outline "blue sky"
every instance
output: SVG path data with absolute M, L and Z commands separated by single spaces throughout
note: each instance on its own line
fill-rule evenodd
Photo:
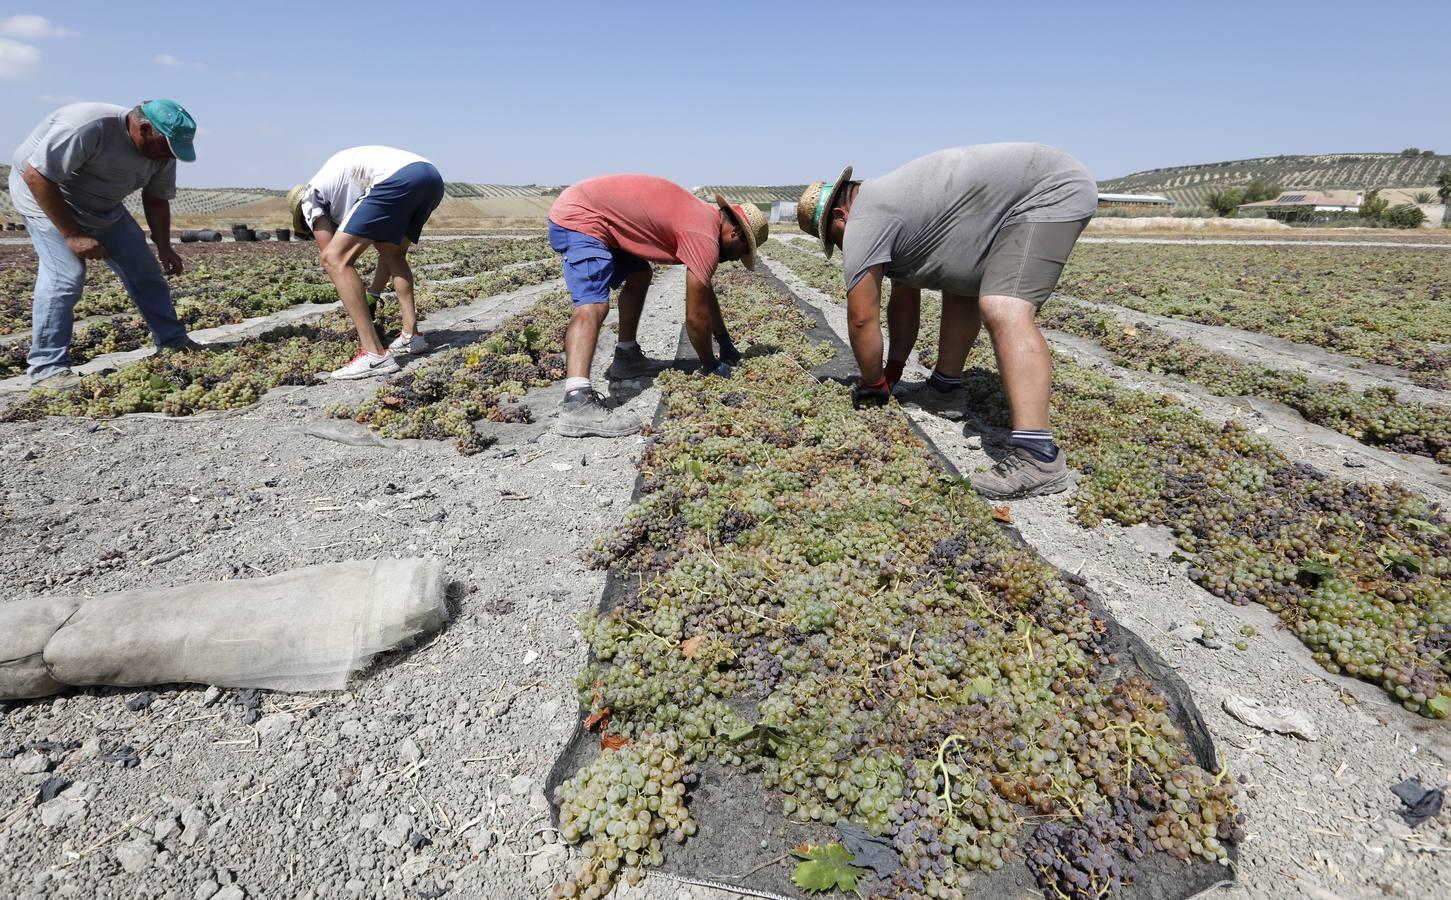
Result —
M 0 2 L 0 146 L 6 158 L 47 110 L 77 98 L 129 103 L 160 95 L 179 99 L 201 122 L 197 163 L 182 167 L 182 185 L 286 187 L 309 176 L 332 151 L 357 144 L 386 142 L 433 158 L 448 180 L 553 184 L 608 172 L 650 172 L 685 183 L 787 183 L 830 177 L 847 161 L 868 177 L 935 149 L 969 143 L 1027 139 L 1055 144 L 1078 156 L 1101 179 L 1153 167 L 1288 153 L 1396 150 L 1412 145 L 1451 153 L 1451 120 L 1445 115 L 1451 59 L 1445 44 L 1451 13 L 1447 1 L 1355 2 L 966 2 L 517 2 L 469 3 L 77 2 Z

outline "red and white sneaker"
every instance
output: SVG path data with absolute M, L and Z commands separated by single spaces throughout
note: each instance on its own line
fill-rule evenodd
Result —
M 389 345 L 387 349 L 394 354 L 411 354 L 422 353 L 428 349 L 428 344 L 423 334 L 419 332 L 414 334 L 400 333 Z
M 329 377 L 335 380 L 353 380 L 390 374 L 399 371 L 399 366 L 390 351 L 378 356 L 363 349 L 346 365 L 330 373 Z

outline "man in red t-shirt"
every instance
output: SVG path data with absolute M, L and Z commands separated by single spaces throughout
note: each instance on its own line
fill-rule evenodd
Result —
M 558 431 L 565 436 L 620 436 L 637 432 L 641 423 L 635 415 L 606 408 L 589 380 L 595 345 L 608 309 L 610 291 L 619 287 L 619 338 L 608 376 L 613 380 L 652 375 L 660 369 L 644 356 L 637 343 L 637 328 L 651 277 L 651 262 L 686 266 L 686 331 L 705 372 L 727 376 L 739 357 L 730 339 L 711 282 L 719 262 L 739 260 L 753 270 L 757 246 L 767 239 L 768 223 L 759 209 L 749 204 L 731 205 L 718 195 L 713 206 L 666 179 L 642 175 L 611 175 L 586 180 L 567 188 L 549 210 L 550 246 L 563 255 L 565 280 L 575 306 L 565 341 L 567 377 Z

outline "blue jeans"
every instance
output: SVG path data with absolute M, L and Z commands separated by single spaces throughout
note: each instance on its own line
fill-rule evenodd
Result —
M 27 231 L 39 259 L 32 313 L 32 340 L 28 358 L 30 378 L 38 380 L 69 369 L 74 307 L 82 296 L 87 263 L 76 256 L 50 220 L 25 217 Z M 138 223 L 129 215 L 122 215 L 114 224 L 91 234 L 108 250 L 107 263 L 119 278 L 145 321 L 158 347 L 178 346 L 187 339 L 187 331 L 176 315 L 168 282 Z

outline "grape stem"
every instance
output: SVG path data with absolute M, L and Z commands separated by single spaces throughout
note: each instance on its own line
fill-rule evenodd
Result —
M 959 735 L 954 734 L 948 736 L 939 747 L 936 761 L 933 767 L 933 772 L 940 772 L 943 782 L 943 787 L 940 797 L 943 802 L 948 820 L 957 821 L 955 809 L 952 797 L 952 784 L 946 761 L 946 751 L 953 742 L 962 740 Z

